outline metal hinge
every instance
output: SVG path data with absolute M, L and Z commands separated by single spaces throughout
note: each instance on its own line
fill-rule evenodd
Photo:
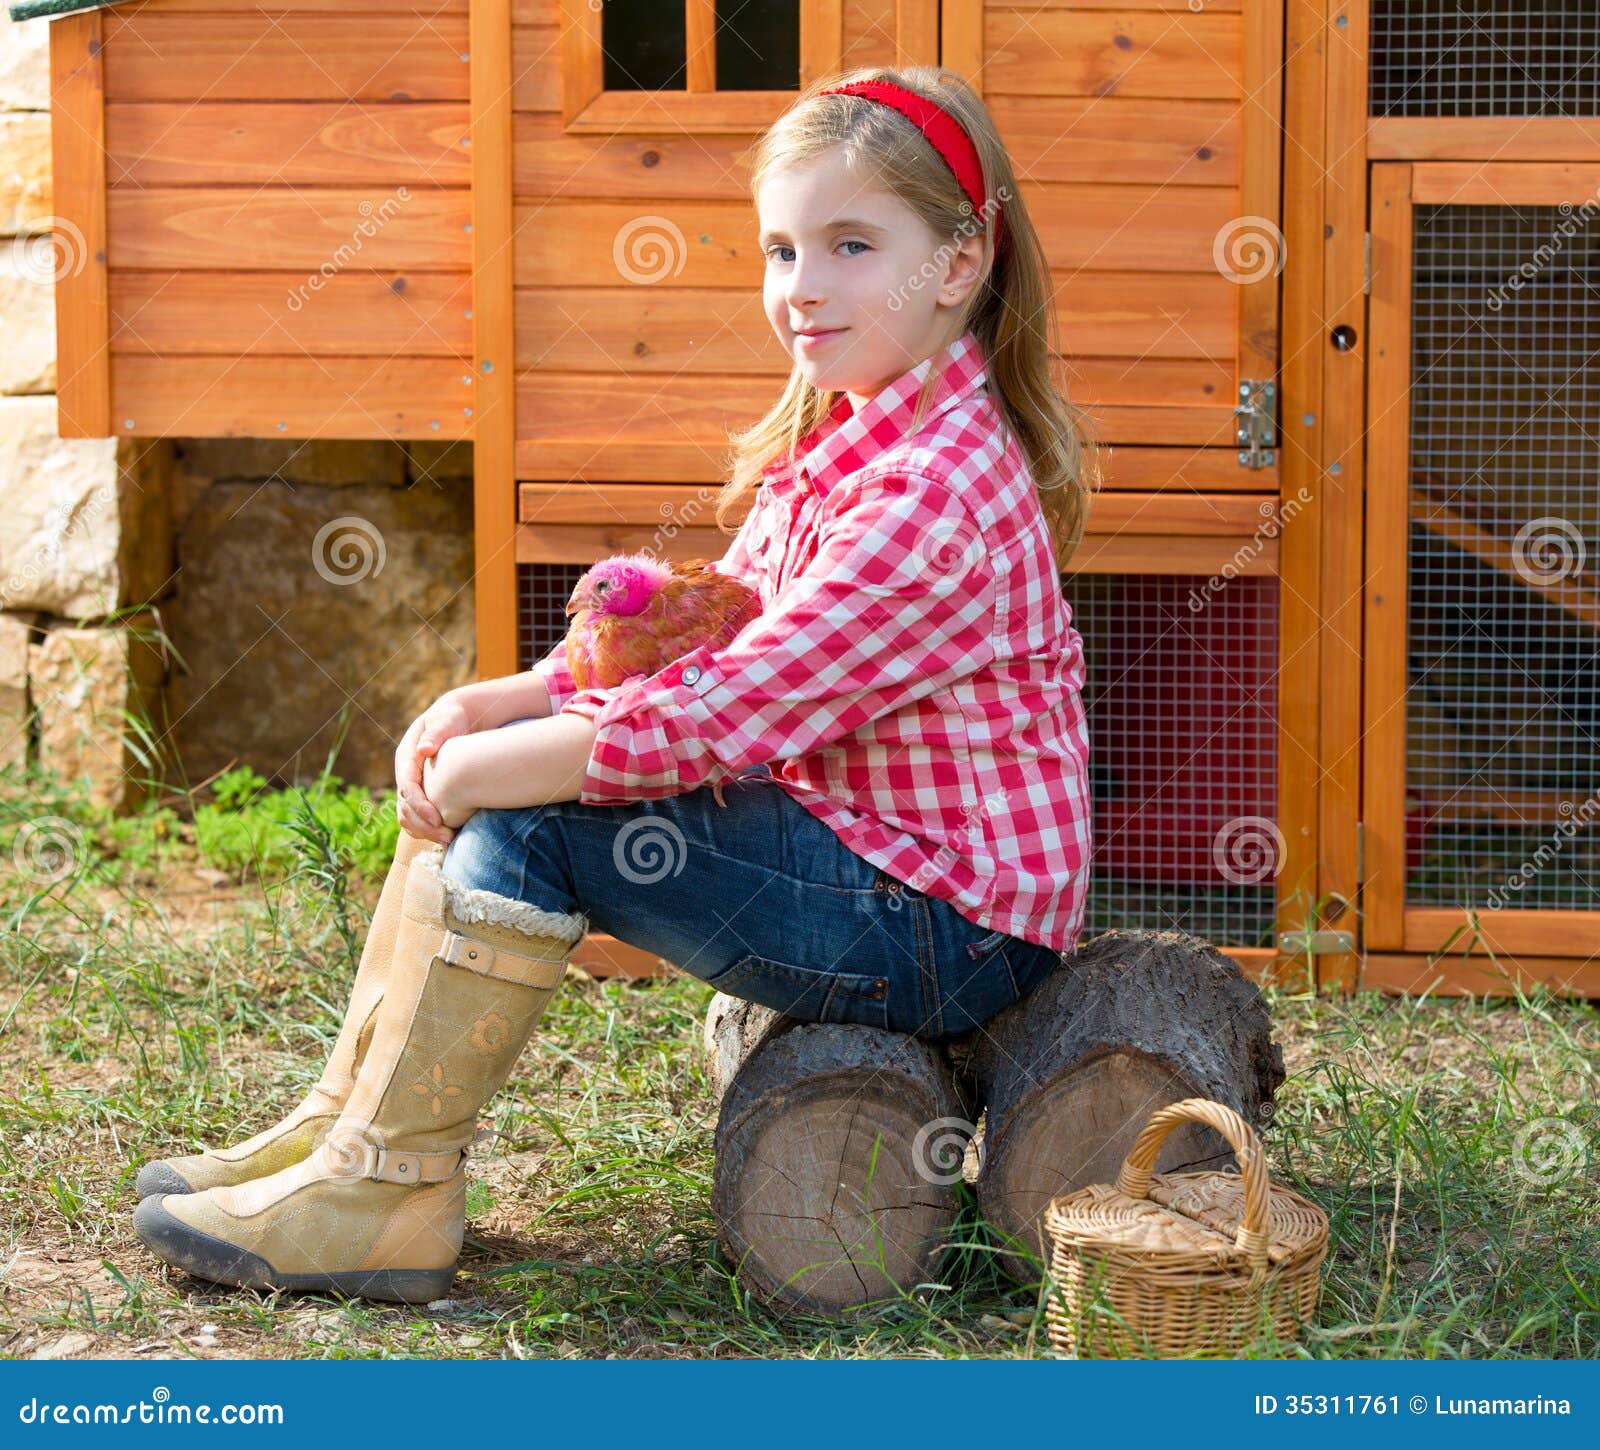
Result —
M 1239 404 L 1233 411 L 1238 420 L 1236 439 L 1242 446 L 1237 456 L 1240 466 L 1256 469 L 1271 467 L 1275 460 L 1276 391 L 1274 382 L 1242 379 L 1239 384 Z
M 1364 250 L 1363 295 L 1370 295 L 1371 287 L 1371 256 L 1372 236 L 1370 231 L 1364 234 Z
M 1310 931 L 1282 931 L 1278 937 L 1278 950 L 1291 955 L 1337 955 L 1353 953 L 1356 948 L 1354 932 L 1321 929 Z

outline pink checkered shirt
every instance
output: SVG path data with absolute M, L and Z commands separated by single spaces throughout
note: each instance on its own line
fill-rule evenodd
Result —
M 770 762 L 775 780 L 853 852 L 981 925 L 1069 952 L 1081 933 L 1091 853 L 1091 816 L 1081 640 L 1062 592 L 1047 527 L 1025 461 L 988 396 L 982 347 L 970 331 L 950 345 L 924 421 L 912 432 L 914 397 L 938 354 L 899 376 L 853 414 L 847 395 L 803 443 L 796 462 L 769 465 L 755 504 L 716 568 L 757 588 L 765 611 L 723 649 L 698 648 L 656 673 L 617 686 L 576 691 L 560 645 L 534 667 L 550 694 L 552 710 L 585 714 L 599 729 L 578 800 L 596 805 L 668 797 Z

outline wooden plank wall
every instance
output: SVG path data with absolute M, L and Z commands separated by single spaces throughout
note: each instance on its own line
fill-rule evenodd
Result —
M 744 156 L 754 135 L 567 135 L 561 121 L 560 0 L 513 0 L 513 33 L 516 352 L 518 375 L 517 478 L 531 480 L 718 484 L 724 479 L 727 431 L 755 420 L 779 392 L 789 362 L 761 312 L 762 269 Z M 892 64 L 896 53 L 895 0 L 847 0 L 843 7 L 843 66 Z
M 1133 1 L 1111 7 L 945 4 L 946 63 L 965 70 L 948 41 L 957 10 L 972 9 L 983 49 L 972 69 L 1013 156 L 1052 269 L 1056 313 L 1074 398 L 1087 407 L 1101 441 L 1118 446 L 1108 485 L 1135 491 L 1171 487 L 1202 493 L 1275 493 L 1277 470 L 1243 471 L 1233 460 L 1237 379 L 1276 357 L 1275 311 L 1219 272 L 1215 249 L 1238 242 L 1246 203 L 1277 210 L 1243 160 L 1252 114 L 1241 83 L 1251 42 L 1243 0 L 1217 0 L 1201 10 Z M 570 137 L 561 128 L 558 0 L 514 0 L 518 478 L 701 483 L 722 477 L 727 427 L 753 419 L 769 404 L 789 365 L 761 315 L 761 264 L 739 135 Z M 847 1 L 845 64 L 891 62 L 894 6 Z M 1262 153 L 1269 183 L 1276 183 L 1276 148 Z
M 1260 144 L 1278 110 L 1266 95 L 1245 96 L 1246 71 L 1261 69 L 1278 85 L 1277 65 L 1260 51 L 1281 19 L 1241 0 L 1211 0 L 1202 8 L 1175 0 L 1069 0 L 1021 5 L 946 0 L 943 61 L 975 79 L 1011 154 L 1022 192 L 1052 267 L 1058 320 L 1073 398 L 1088 410 L 1101 441 L 1116 446 L 1107 487 L 1276 492 L 1276 471 L 1232 468 L 1238 378 L 1271 376 L 1277 349 L 1268 230 L 1251 223 L 1252 214 L 1276 215 L 1277 146 Z M 1240 275 L 1266 268 L 1265 292 L 1225 276 L 1219 255 Z
M 142 436 L 181 435 L 447 439 L 472 435 L 468 0 L 270 0 L 151 0 L 103 12 L 111 421 L 113 432 Z

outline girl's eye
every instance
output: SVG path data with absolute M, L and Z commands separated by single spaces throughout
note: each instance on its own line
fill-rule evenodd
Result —
M 785 258 L 774 258 L 774 252 L 789 252 L 794 249 L 783 244 L 776 244 L 766 252 L 768 260 L 790 260 Z M 854 239 L 848 239 L 839 245 L 861 247 L 867 250 L 871 250 L 870 244 Z M 860 253 L 854 253 L 850 255 L 860 255 Z

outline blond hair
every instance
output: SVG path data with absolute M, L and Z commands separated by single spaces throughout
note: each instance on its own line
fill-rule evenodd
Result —
M 1100 482 L 1099 453 L 1082 414 L 1052 380 L 1053 355 L 1059 354 L 1054 297 L 1046 257 L 1023 203 L 1009 157 L 984 104 L 958 73 L 941 66 L 862 68 L 815 81 L 758 140 L 749 155 L 753 202 L 765 177 L 842 147 L 848 169 L 896 195 L 941 239 L 972 233 L 972 208 L 946 163 L 913 123 L 895 109 L 865 97 L 820 94 L 826 88 L 858 80 L 888 81 L 933 100 L 959 120 L 976 147 L 989 191 L 984 214 L 999 218 L 1002 242 L 998 259 L 992 254 L 993 225 L 984 230 L 985 275 L 969 295 L 952 336 L 973 332 L 986 361 L 989 395 L 1025 458 L 1053 539 L 1058 568 L 1063 570 L 1082 538 L 1090 493 Z M 731 473 L 715 505 L 718 525 L 729 532 L 753 504 L 765 468 L 781 458 L 793 459 L 798 443 L 827 416 L 841 394 L 811 387 L 796 365 L 775 405 L 754 426 L 731 435 Z M 919 424 L 936 379 L 931 369 L 915 403 L 914 418 Z

